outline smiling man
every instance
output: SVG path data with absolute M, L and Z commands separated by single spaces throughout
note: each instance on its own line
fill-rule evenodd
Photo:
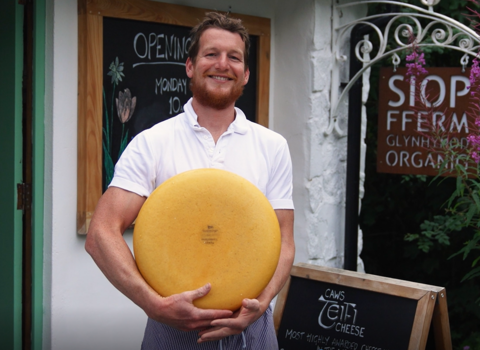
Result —
M 113 285 L 144 310 L 148 317 L 142 349 L 254 349 L 263 350 L 278 349 L 274 328 L 270 303 L 287 280 L 294 257 L 292 182 L 291 161 L 287 143 L 283 137 L 266 128 L 247 120 L 242 111 L 235 107 L 235 101 L 240 97 L 249 78 L 248 60 L 249 36 L 240 21 L 217 13 L 209 13 L 204 20 L 192 30 L 192 40 L 186 65 L 186 70 L 193 96 L 184 107 L 184 113 L 160 123 L 141 133 L 131 142 L 116 165 L 114 178 L 97 205 L 87 237 L 86 248 L 102 271 Z M 133 222 L 146 199 L 158 186 L 171 177 L 185 171 L 200 168 L 218 168 L 233 172 L 249 180 L 261 190 L 275 209 L 280 226 L 282 243 L 280 257 L 275 273 L 268 285 L 256 299 L 244 299 L 241 308 L 233 313 L 228 310 L 204 310 L 195 307 L 192 302 L 210 292 L 210 285 L 168 297 L 162 297 L 149 286 L 138 271 L 131 252 L 122 236 L 127 227 Z
M 220 110 L 231 109 L 237 99 L 241 96 L 244 86 L 248 81 L 249 77 L 249 71 L 246 65 L 245 49 L 240 49 L 246 45 L 238 34 L 215 28 L 210 28 L 204 32 L 200 39 L 200 52 L 197 52 L 192 58 L 188 58 L 186 66 L 188 76 L 191 80 L 190 87 L 194 96 L 193 105 L 195 110 L 200 106 L 208 106 Z

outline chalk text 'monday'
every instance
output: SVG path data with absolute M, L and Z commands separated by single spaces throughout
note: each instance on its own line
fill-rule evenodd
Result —
M 177 92 L 187 94 L 187 79 L 175 78 L 164 78 L 162 77 L 158 79 L 155 79 L 156 82 L 155 87 L 155 93 L 156 95 L 161 94 L 162 96 L 164 92 Z

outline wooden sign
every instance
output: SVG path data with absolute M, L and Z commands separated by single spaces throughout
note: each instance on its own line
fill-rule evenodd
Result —
M 461 68 L 429 68 L 426 76 L 419 78 L 418 91 L 407 81 L 407 68 L 399 68 L 395 71 L 391 68 L 381 68 L 379 88 L 377 165 L 377 171 L 386 173 L 426 175 L 437 176 L 439 165 L 443 162 L 445 157 L 443 153 L 436 152 L 440 147 L 441 143 L 446 141 L 458 144 L 464 149 L 468 144 L 467 137 L 469 133 L 469 127 L 474 121 L 469 119 L 467 111 L 470 107 L 469 80 L 469 68 L 463 72 Z M 458 160 L 453 159 L 446 168 L 451 168 Z
M 78 0 L 79 16 L 79 80 L 78 103 L 78 165 L 77 188 L 77 233 L 86 234 L 96 204 L 113 175 L 113 167 L 121 152 L 135 135 L 159 122 L 182 112 L 183 106 L 191 95 L 185 70 L 189 41 L 189 32 L 210 10 L 143 0 Z M 246 117 L 268 127 L 269 76 L 270 62 L 270 19 L 232 13 L 231 17 L 240 18 L 250 34 L 252 44 L 249 63 L 252 77 L 236 105 L 246 112 Z
M 351 349 L 358 350 L 384 349 L 393 350 L 420 350 L 425 349 L 431 323 L 435 334 L 436 349 L 452 350 L 445 288 L 415 283 L 355 272 L 306 264 L 297 264 L 292 269 L 290 279 L 280 293 L 275 306 L 274 319 L 280 350 L 310 349 L 319 350 Z

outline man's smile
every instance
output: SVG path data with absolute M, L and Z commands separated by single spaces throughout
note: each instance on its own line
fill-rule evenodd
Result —
M 205 73 L 204 76 L 205 77 L 211 78 L 215 80 L 224 81 L 234 80 L 235 81 L 237 80 L 234 76 L 230 75 L 217 75 L 210 73 Z

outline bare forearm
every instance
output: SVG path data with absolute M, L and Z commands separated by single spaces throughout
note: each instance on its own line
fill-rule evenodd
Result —
M 152 297 L 156 294 L 146 282 L 141 275 L 137 267 L 132 254 L 128 246 L 122 237 L 116 237 L 116 236 L 105 232 L 99 233 L 92 231 L 89 235 L 86 246 L 86 250 L 90 254 L 97 265 L 110 282 L 121 292 L 144 310 L 150 309 L 148 305 Z
M 262 306 L 262 309 L 266 309 L 271 300 L 278 294 L 288 279 L 294 259 L 295 252 L 295 248 L 293 236 L 293 210 L 276 210 L 282 235 L 282 243 L 279 261 L 275 272 L 271 280 L 267 286 L 257 299 L 259 300 Z
M 97 265 L 107 278 L 116 288 L 144 310 L 149 310 L 149 305 L 155 298 L 156 293 L 145 281 L 139 272 L 132 254 L 122 234 L 135 218 L 144 202 L 145 198 L 117 188 L 109 188 L 100 200 L 91 222 L 85 246 L 86 250 L 92 257 Z
M 266 310 L 268 306 L 271 301 L 280 291 L 286 282 L 290 274 L 291 268 L 294 258 L 294 245 L 284 246 L 282 244 L 282 250 L 278 264 L 274 275 L 271 280 L 267 286 L 257 299 L 259 300 L 262 306 L 262 309 Z

